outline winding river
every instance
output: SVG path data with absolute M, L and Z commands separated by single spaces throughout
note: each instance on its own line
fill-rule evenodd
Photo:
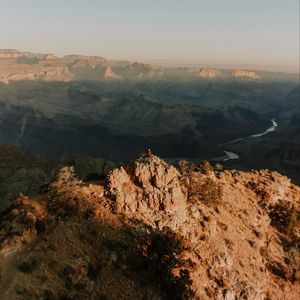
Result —
M 277 121 L 276 123 L 275 118 L 274 118 L 270 120 L 272 122 L 272 126 L 267 129 L 263 132 L 262 133 L 254 134 L 250 136 L 243 138 L 239 138 L 228 142 L 223 144 L 223 145 L 236 143 L 246 139 L 249 138 L 255 138 L 263 136 L 272 132 L 275 131 L 278 126 Z M 226 157 L 221 160 L 225 161 L 237 159 L 240 157 L 235 153 L 224 150 L 224 152 L 226 155 Z

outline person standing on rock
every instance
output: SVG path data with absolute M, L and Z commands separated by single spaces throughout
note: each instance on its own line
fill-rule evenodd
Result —
M 152 155 L 151 149 L 149 148 L 148 148 L 146 156 L 149 157 L 153 156 Z

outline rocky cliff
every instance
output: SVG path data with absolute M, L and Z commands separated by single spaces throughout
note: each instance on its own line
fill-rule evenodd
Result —
M 57 81 L 66 82 L 71 81 L 71 80 L 74 75 L 65 67 L 56 67 L 50 68 L 48 67 L 43 70 L 42 71 L 38 70 L 34 72 L 23 72 L 19 73 L 7 74 L 0 76 L 0 82 L 7 84 L 8 84 L 12 81 L 26 81 L 30 80 L 37 81 Z
M 220 76 L 221 75 L 221 71 L 220 71 L 216 69 L 213 69 L 204 68 L 200 69 L 200 70 L 198 74 L 199 77 L 204 78 L 216 78 Z
M 173 80 L 202 78 L 211 79 L 232 79 L 245 78 L 253 80 L 262 80 L 261 76 L 255 71 L 239 69 L 231 70 L 220 70 L 213 68 L 191 68 L 193 69 L 179 67 L 169 68 L 164 68 L 159 66 L 151 65 L 139 62 L 119 61 L 107 59 L 100 56 L 68 55 L 62 57 L 58 57 L 52 54 L 25 52 L 12 49 L 0 49 L 0 82 L 9 83 L 13 81 L 31 80 L 38 81 L 50 80 L 59 81 L 67 81 L 88 80 L 97 81 L 107 79 L 121 79 L 121 78 L 139 81 L 144 80 L 160 79 Z M 263 73 L 262 77 L 270 78 L 281 76 L 286 77 L 293 81 L 297 80 L 295 75 L 270 73 L 270 74 Z M 47 76 L 47 72 L 58 72 L 61 74 L 54 76 Z M 40 73 L 44 74 L 42 77 Z
M 238 70 L 233 70 L 231 76 L 234 78 L 246 78 L 254 80 L 261 80 L 261 79 L 258 73 L 254 71 L 240 70 L 236 69 Z
M 300 189 L 287 178 L 277 173 L 266 170 L 249 172 L 240 172 L 233 170 L 222 171 L 219 165 L 214 169 L 207 163 L 191 166 L 182 160 L 179 171 L 156 156 L 142 156 L 131 164 L 114 169 L 108 175 L 106 184 L 78 180 L 70 167 L 62 168 L 57 179 L 51 184 L 46 194 L 33 197 L 20 196 L 0 217 L 0 299 L 7 299 L 228 299 L 298 299 L 300 289 L 299 232 Z
M 29 58 L 44 59 L 57 59 L 57 57 L 52 54 L 45 54 L 28 52 L 24 52 L 13 49 L 0 49 L 0 59 L 13 59 L 23 57 Z
M 108 66 L 105 71 L 104 76 L 105 79 L 122 79 L 122 76 L 121 76 L 117 74 L 112 71 L 111 66 Z
M 65 82 L 73 80 L 89 80 L 96 81 L 108 79 L 120 79 L 124 78 L 131 79 L 146 79 L 160 77 L 163 73 L 161 69 L 147 64 L 108 60 L 99 56 L 67 55 L 63 57 L 57 57 L 51 54 L 46 54 L 26 52 L 10 49 L 0 50 L 0 82 L 7 84 L 14 81 L 58 81 Z

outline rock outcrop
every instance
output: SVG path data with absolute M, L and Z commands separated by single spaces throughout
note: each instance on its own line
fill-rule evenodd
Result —
M 253 80 L 261 80 L 261 78 L 257 72 L 253 71 L 241 70 L 237 69 L 232 71 L 231 76 L 234 78 L 247 78 Z
M 26 80 L 41 81 L 57 81 L 66 82 L 71 81 L 72 77 L 74 76 L 69 70 L 67 67 L 57 67 L 55 68 L 46 68 L 46 69 L 42 71 L 32 72 L 16 73 L 7 75 L 4 75 L 0 76 L 0 82 L 7 84 L 8 84 L 12 81 L 22 81 Z
M 161 230 L 165 225 L 174 230 L 176 230 L 188 221 L 187 201 L 188 195 L 187 191 L 182 187 L 180 174 L 176 168 L 167 164 L 156 156 L 147 157 L 142 156 L 134 162 L 132 166 L 126 168 L 121 167 L 112 171 L 108 176 L 108 191 L 115 201 L 115 208 L 118 213 L 124 213 L 129 217 L 134 217 L 152 226 L 158 226 Z
M 14 49 L 0 49 L 0 57 L 1 59 L 14 58 L 20 57 L 23 54 L 19 51 Z
M 198 74 L 199 77 L 204 78 L 210 78 L 210 79 L 219 77 L 221 75 L 221 71 L 216 69 L 204 68 L 200 69 L 200 70 Z
M 46 54 L 26 52 L 10 49 L 0 49 L 0 82 L 7 84 L 13 81 L 22 81 L 26 80 L 37 81 L 58 81 L 67 82 L 73 80 L 88 80 L 97 81 L 105 79 L 109 79 L 118 80 L 123 78 L 132 79 L 142 79 L 157 78 L 164 74 L 161 68 L 156 67 L 146 64 L 135 62 L 133 63 L 129 62 L 108 60 L 100 56 L 68 55 L 60 58 L 52 54 Z
M 24 52 L 13 49 L 0 49 L 0 59 L 7 59 L 24 58 L 22 57 L 29 58 L 35 58 L 39 60 L 43 60 L 44 59 L 48 60 L 57 59 L 57 57 L 52 54 L 33 53 L 31 52 Z
M 119 75 L 113 72 L 111 66 L 107 66 L 104 75 L 105 80 L 106 79 L 122 79 L 122 76 Z

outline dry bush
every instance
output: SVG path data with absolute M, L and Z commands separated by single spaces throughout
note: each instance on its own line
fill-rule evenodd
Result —
M 260 188 L 259 188 L 257 183 L 253 181 L 250 181 L 246 183 L 245 186 L 253 191 L 257 196 L 258 200 L 258 204 L 259 204 L 261 208 L 266 209 L 269 203 L 270 203 L 271 197 L 270 193 Z
M 218 171 L 222 171 L 223 169 L 223 165 L 219 163 L 218 163 L 214 166 L 214 170 Z
M 290 269 L 288 279 L 293 282 L 297 280 L 296 274 L 300 272 L 300 210 L 297 210 L 294 205 L 288 202 L 283 201 L 279 201 L 277 204 L 269 207 L 269 215 L 271 219 L 271 223 L 276 229 L 285 234 L 286 234 L 289 239 L 287 250 L 287 255 L 285 259 Z
M 284 201 L 280 200 L 279 202 L 274 205 L 270 205 L 269 208 L 269 216 L 271 219 L 271 225 L 273 226 L 279 231 L 286 234 L 292 239 L 296 239 L 299 233 L 300 225 L 300 211 L 295 208 L 291 203 Z
M 56 211 L 59 216 L 66 216 L 71 214 L 76 213 L 80 215 L 86 219 L 88 219 L 93 216 L 94 205 L 93 201 L 89 201 L 88 195 L 84 194 L 81 187 L 82 181 L 78 180 L 75 174 L 74 168 L 69 166 L 64 166 L 60 171 L 58 175 L 57 180 L 50 185 L 51 197 L 47 204 L 50 211 Z
M 269 271 L 275 275 L 285 280 L 288 279 L 289 271 L 288 273 L 288 268 L 283 264 L 278 261 L 274 261 L 276 260 L 272 261 L 269 261 L 266 266 Z
M 193 203 L 201 202 L 208 205 L 215 205 L 219 204 L 222 198 L 223 192 L 223 190 L 221 186 L 216 182 L 210 178 L 206 177 L 199 181 L 192 180 L 192 183 L 189 192 L 189 200 Z
M 287 264 L 288 264 L 291 269 L 292 274 L 290 279 L 291 279 L 292 282 L 296 281 L 296 273 L 299 272 L 300 272 L 300 239 L 294 240 L 290 248 L 287 253 L 287 255 L 285 259 Z
M 293 241 L 298 241 L 299 243 L 299 249 L 300 247 L 300 210 L 295 209 L 295 207 L 292 207 L 291 209 L 290 220 L 288 226 L 287 232 L 290 237 L 291 237 Z
M 50 186 L 52 188 L 57 189 L 66 186 L 74 186 L 79 184 L 80 182 L 77 178 L 75 174 L 75 170 L 73 166 L 63 166 L 59 171 L 57 178 Z
M 188 175 L 190 170 L 189 169 L 189 163 L 185 160 L 180 160 L 178 163 L 180 173 L 184 176 L 187 176 Z
M 195 165 L 194 170 L 195 171 L 199 172 L 206 175 L 209 175 L 213 173 L 213 168 L 207 160 L 203 161 L 202 163 L 198 164 Z
M 189 270 L 193 265 L 190 260 L 182 258 L 184 251 L 187 249 L 181 237 L 168 228 L 163 228 L 163 230 L 159 230 L 146 226 L 148 232 L 142 231 L 137 231 L 135 227 L 131 227 L 125 228 L 125 233 L 129 234 L 126 239 L 117 240 L 108 235 L 104 242 L 105 249 L 109 253 L 116 253 L 117 260 L 114 263 L 116 267 L 123 265 L 127 266 L 126 271 L 131 278 L 135 277 L 143 287 L 152 286 L 159 290 L 160 295 L 160 299 L 192 299 L 194 294 L 191 288 L 192 282 L 190 275 Z
M 151 233 L 151 237 L 147 252 L 147 259 L 154 271 L 155 275 L 159 281 L 166 290 L 167 295 L 169 299 L 191 299 L 194 295 L 194 294 L 191 288 L 192 282 L 189 271 L 189 267 L 192 267 L 193 263 L 188 260 L 183 260 L 179 258 L 187 248 L 185 246 L 182 238 L 168 228 L 164 228 L 163 231 L 154 231 Z M 174 269 L 180 269 L 179 273 L 176 277 L 173 272 Z

